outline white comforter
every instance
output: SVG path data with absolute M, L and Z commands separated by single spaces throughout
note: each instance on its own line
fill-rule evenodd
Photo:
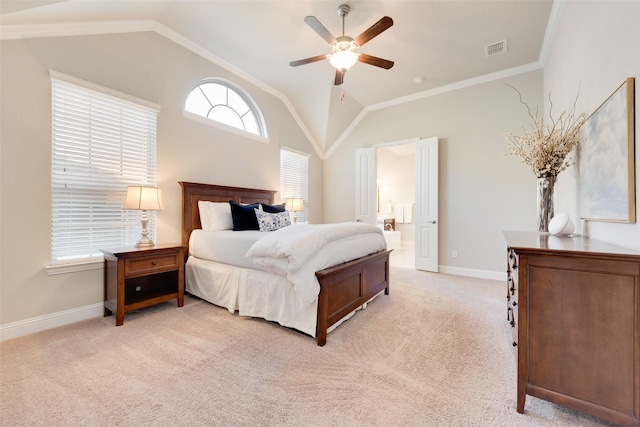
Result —
M 284 276 L 292 283 L 301 303 L 305 305 L 313 303 L 321 290 L 315 274 L 316 271 L 380 251 L 386 248 L 386 242 L 381 229 L 373 225 L 363 223 L 349 222 L 333 224 L 297 224 L 270 233 L 253 244 L 246 255 L 253 258 L 255 264 L 262 270 Z

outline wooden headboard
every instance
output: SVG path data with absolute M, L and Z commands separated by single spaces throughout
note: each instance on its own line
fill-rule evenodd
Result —
M 190 235 L 192 230 L 202 228 L 199 215 L 198 205 L 198 201 L 227 202 L 232 200 L 238 203 L 258 203 L 273 204 L 276 191 L 233 187 L 197 183 L 185 182 L 178 182 L 182 187 L 182 245 L 188 245 Z

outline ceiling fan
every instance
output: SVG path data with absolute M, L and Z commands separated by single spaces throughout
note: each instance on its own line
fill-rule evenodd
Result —
M 344 34 L 344 21 L 350 10 L 349 5 L 343 4 L 338 7 L 338 13 L 342 18 L 342 36 L 334 37 L 322 24 L 315 16 L 308 16 L 303 20 L 326 41 L 330 44 L 332 50 L 332 54 L 325 54 L 290 62 L 290 66 L 294 67 L 327 59 L 336 69 L 334 84 L 341 85 L 344 81 L 344 76 L 347 70 L 356 62 L 360 62 L 386 69 L 392 68 L 395 62 L 362 53 L 358 53 L 357 49 L 393 25 L 393 19 L 386 15 L 354 39 Z

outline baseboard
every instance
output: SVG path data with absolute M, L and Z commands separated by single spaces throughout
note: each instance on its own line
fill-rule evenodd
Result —
M 103 315 L 104 311 L 104 306 L 102 302 L 90 305 L 32 318 L 19 321 L 0 326 L 0 341 L 19 337 L 50 329 Z M 501 281 L 506 281 L 506 273 L 492 271 L 463 268 L 439 265 L 439 271 L 441 273 Z
M 0 326 L 0 341 L 23 336 L 50 329 L 88 319 L 104 315 L 104 306 L 103 302 L 50 314 L 27 319 Z
M 483 270 L 471 269 L 439 265 L 439 272 L 442 273 L 463 276 L 494 280 L 505 281 L 507 280 L 506 272 L 500 272 Z

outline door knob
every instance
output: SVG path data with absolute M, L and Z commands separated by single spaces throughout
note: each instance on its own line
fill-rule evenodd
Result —
M 436 221 L 434 220 L 432 221 L 427 221 L 432 224 L 436 224 Z

